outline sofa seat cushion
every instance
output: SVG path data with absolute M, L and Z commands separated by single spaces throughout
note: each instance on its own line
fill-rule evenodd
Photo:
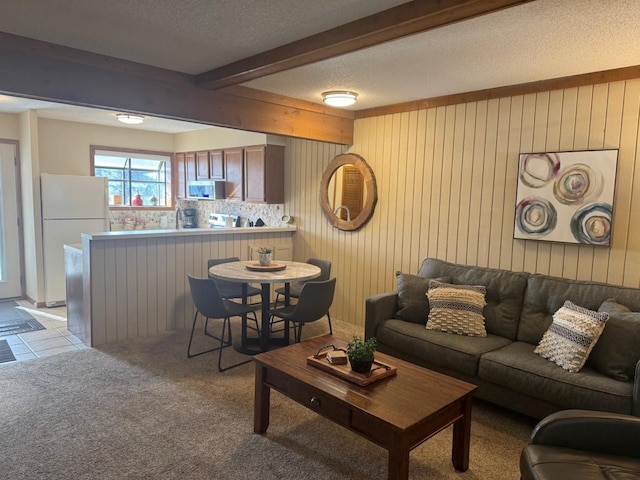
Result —
M 523 480 L 562 480 L 573 478 L 584 480 L 628 480 L 640 478 L 640 460 L 636 458 L 598 453 L 553 446 L 532 444 L 525 447 L 522 453 L 520 464 L 521 475 Z
M 509 344 L 510 340 L 493 335 L 485 337 L 469 337 L 428 330 L 424 326 L 395 319 L 391 319 L 381 323 L 378 328 L 376 334 L 379 344 L 392 346 L 395 350 L 399 350 L 408 355 L 421 359 L 430 364 L 451 369 L 470 376 L 476 376 L 478 371 L 478 364 L 480 357 L 483 353 L 491 351 Z
M 571 373 L 534 353 L 535 346 L 522 342 L 515 342 L 500 349 L 483 354 L 479 364 L 479 377 L 484 380 L 557 405 L 581 409 L 600 410 L 630 414 L 632 410 L 632 399 L 633 383 L 614 380 L 589 367 L 583 368 L 580 373 Z

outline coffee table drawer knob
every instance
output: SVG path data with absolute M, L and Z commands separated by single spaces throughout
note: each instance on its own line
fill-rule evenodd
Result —
M 321 404 L 320 399 L 319 399 L 316 397 L 312 397 L 310 401 L 311 405 L 317 408 L 319 408 Z

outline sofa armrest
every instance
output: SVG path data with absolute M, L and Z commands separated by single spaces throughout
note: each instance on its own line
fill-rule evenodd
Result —
M 640 418 L 628 415 L 588 410 L 564 410 L 547 416 L 536 425 L 531 436 L 531 443 L 564 447 L 578 450 L 582 450 L 640 458 Z
M 397 292 L 388 292 L 375 295 L 367 298 L 365 306 L 365 339 L 375 336 L 378 324 L 381 321 L 393 318 L 397 310 Z

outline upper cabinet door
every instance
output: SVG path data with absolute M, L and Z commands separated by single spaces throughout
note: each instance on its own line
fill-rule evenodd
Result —
M 209 164 L 210 178 L 213 179 L 220 180 L 225 178 L 224 173 L 224 165 L 223 150 L 215 150 L 213 151 L 209 151 Z
M 261 145 L 263 146 L 246 147 L 244 151 L 245 181 L 245 199 L 247 202 L 272 204 L 277 203 L 284 203 L 284 147 L 273 145 Z
M 201 152 L 196 152 L 196 180 L 204 180 L 209 179 L 209 152 L 205 151 Z
M 196 155 L 194 152 L 185 153 L 185 157 L 186 181 L 192 181 L 197 179 L 196 166 Z
M 258 146 L 256 147 L 249 147 L 245 148 L 244 153 L 245 179 L 245 200 L 248 202 L 257 202 L 262 203 L 266 202 L 266 183 L 265 160 L 265 146 Z
M 181 199 L 186 198 L 186 174 L 185 153 L 175 153 L 175 165 L 174 172 L 176 180 L 176 198 Z
M 244 196 L 243 187 L 244 183 L 243 168 L 243 149 L 239 148 L 235 149 L 224 150 L 224 169 L 226 173 L 226 199 L 244 200 Z

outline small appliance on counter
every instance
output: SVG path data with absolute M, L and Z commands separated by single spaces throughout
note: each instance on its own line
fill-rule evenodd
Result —
M 183 211 L 184 215 L 184 219 L 183 228 L 197 228 L 198 224 L 197 223 L 197 210 L 192 208 L 188 208 Z
M 237 226 L 238 219 L 237 215 L 222 214 L 216 213 L 210 213 L 208 221 L 210 228 L 216 229 L 223 228 L 232 228 Z

